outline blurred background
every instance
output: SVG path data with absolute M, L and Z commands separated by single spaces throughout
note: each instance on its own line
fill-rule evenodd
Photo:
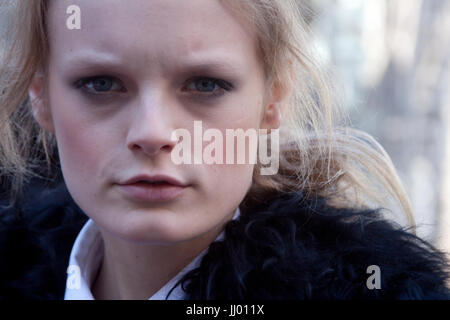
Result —
M 446 0 L 308 0 L 309 6 L 315 11 L 310 23 L 315 33 L 316 45 L 322 60 L 334 69 L 338 80 L 344 84 L 345 101 L 353 126 L 370 133 L 382 144 L 392 159 L 411 199 L 419 235 L 450 253 L 450 1 Z
M 391 157 L 411 199 L 418 228 L 418 234 L 444 250 L 450 252 L 450 61 L 450 0 L 298 0 L 307 2 L 314 12 L 310 22 L 315 34 L 315 44 L 323 61 L 336 71 L 337 79 L 345 90 L 345 104 L 350 114 L 353 126 L 370 133 L 383 145 Z M 1 30 L 9 17 L 5 12 L 0 17 L 0 57 L 4 46 Z

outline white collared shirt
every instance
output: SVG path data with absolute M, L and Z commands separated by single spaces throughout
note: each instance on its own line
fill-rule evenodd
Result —
M 103 242 L 100 231 L 94 221 L 89 219 L 82 228 L 75 241 L 69 259 L 69 266 L 67 270 L 68 275 L 66 285 L 64 300 L 94 300 L 91 289 L 95 277 L 100 267 L 103 258 L 104 252 Z M 199 266 L 201 259 L 206 253 L 209 248 L 206 248 L 173 278 L 148 299 L 151 300 L 165 300 L 168 293 L 177 282 L 189 271 Z M 184 292 L 179 284 L 171 293 L 168 300 L 182 300 L 186 297 Z M 237 219 L 240 214 L 239 208 L 237 208 L 233 216 L 233 220 Z M 223 231 L 215 240 L 220 240 L 225 236 Z

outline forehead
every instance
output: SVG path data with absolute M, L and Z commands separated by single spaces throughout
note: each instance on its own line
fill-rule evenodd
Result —
M 257 56 L 256 36 L 249 26 L 245 23 L 218 0 L 134 0 L 130 1 L 118 0 L 59 0 L 51 2 L 48 14 L 50 52 L 54 59 L 61 59 L 75 56 L 80 52 L 93 54 L 97 53 L 107 53 L 115 58 L 127 60 L 131 63 L 135 62 L 152 63 L 169 66 L 183 59 L 196 58 L 201 60 L 216 54 L 218 58 L 226 57 L 231 61 L 245 65 L 250 64 Z M 73 4 L 80 8 L 81 30 L 69 30 L 65 24 L 71 15 L 65 11 Z

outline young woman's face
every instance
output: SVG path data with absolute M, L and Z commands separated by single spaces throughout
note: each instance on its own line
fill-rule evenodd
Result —
M 255 34 L 217 0 L 186 0 L 71 0 L 67 1 L 53 1 L 49 10 L 49 31 L 50 53 L 47 78 L 48 90 L 48 104 L 51 115 L 47 128 L 56 134 L 63 175 L 71 195 L 84 212 L 105 230 L 122 238 L 134 241 L 169 243 L 188 240 L 217 230 L 233 213 L 243 199 L 252 182 L 253 164 L 188 164 L 176 165 L 171 159 L 171 152 L 177 143 L 171 139 L 173 130 L 180 128 L 188 129 L 194 142 L 194 121 L 202 121 L 203 132 L 209 128 L 219 129 L 225 138 L 225 129 L 269 128 L 264 112 L 265 94 L 263 69 L 258 55 Z M 161 174 L 174 177 L 186 186 L 175 198 L 161 201 L 140 199 L 120 184 L 140 174 L 154 175 Z M 81 30 L 69 30 L 65 24 L 70 15 L 65 12 L 73 3 L 81 8 Z

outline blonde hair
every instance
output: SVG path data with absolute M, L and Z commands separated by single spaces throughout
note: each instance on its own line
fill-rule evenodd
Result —
M 242 204 L 244 210 L 249 202 L 263 200 L 268 193 L 279 192 L 302 191 L 308 196 L 323 196 L 334 206 L 370 207 L 376 205 L 389 207 L 393 201 L 398 204 L 414 230 L 415 225 L 410 203 L 390 158 L 383 149 L 369 134 L 349 128 L 326 70 L 315 60 L 311 45 L 310 31 L 306 22 L 304 13 L 309 11 L 300 0 L 220 0 L 257 29 L 258 44 L 268 85 L 276 85 L 287 97 L 280 102 L 283 118 L 280 130 L 280 169 L 277 175 L 265 176 L 259 174 L 260 163 L 255 166 L 253 184 Z M 0 150 L 1 176 L 10 176 L 13 180 L 12 185 L 15 198 L 28 178 L 37 174 L 33 168 L 42 167 L 42 161 L 51 169 L 52 153 L 56 149 L 55 136 L 43 131 L 36 123 L 30 112 L 27 90 L 36 71 L 45 65 L 48 49 L 46 26 L 47 0 L 21 1 L 8 0 L 2 6 L 15 10 L 13 16 L 16 27 L 11 25 L 9 37 L 8 51 L 0 64 L 0 88 L 5 88 L 4 93 L 0 93 Z

